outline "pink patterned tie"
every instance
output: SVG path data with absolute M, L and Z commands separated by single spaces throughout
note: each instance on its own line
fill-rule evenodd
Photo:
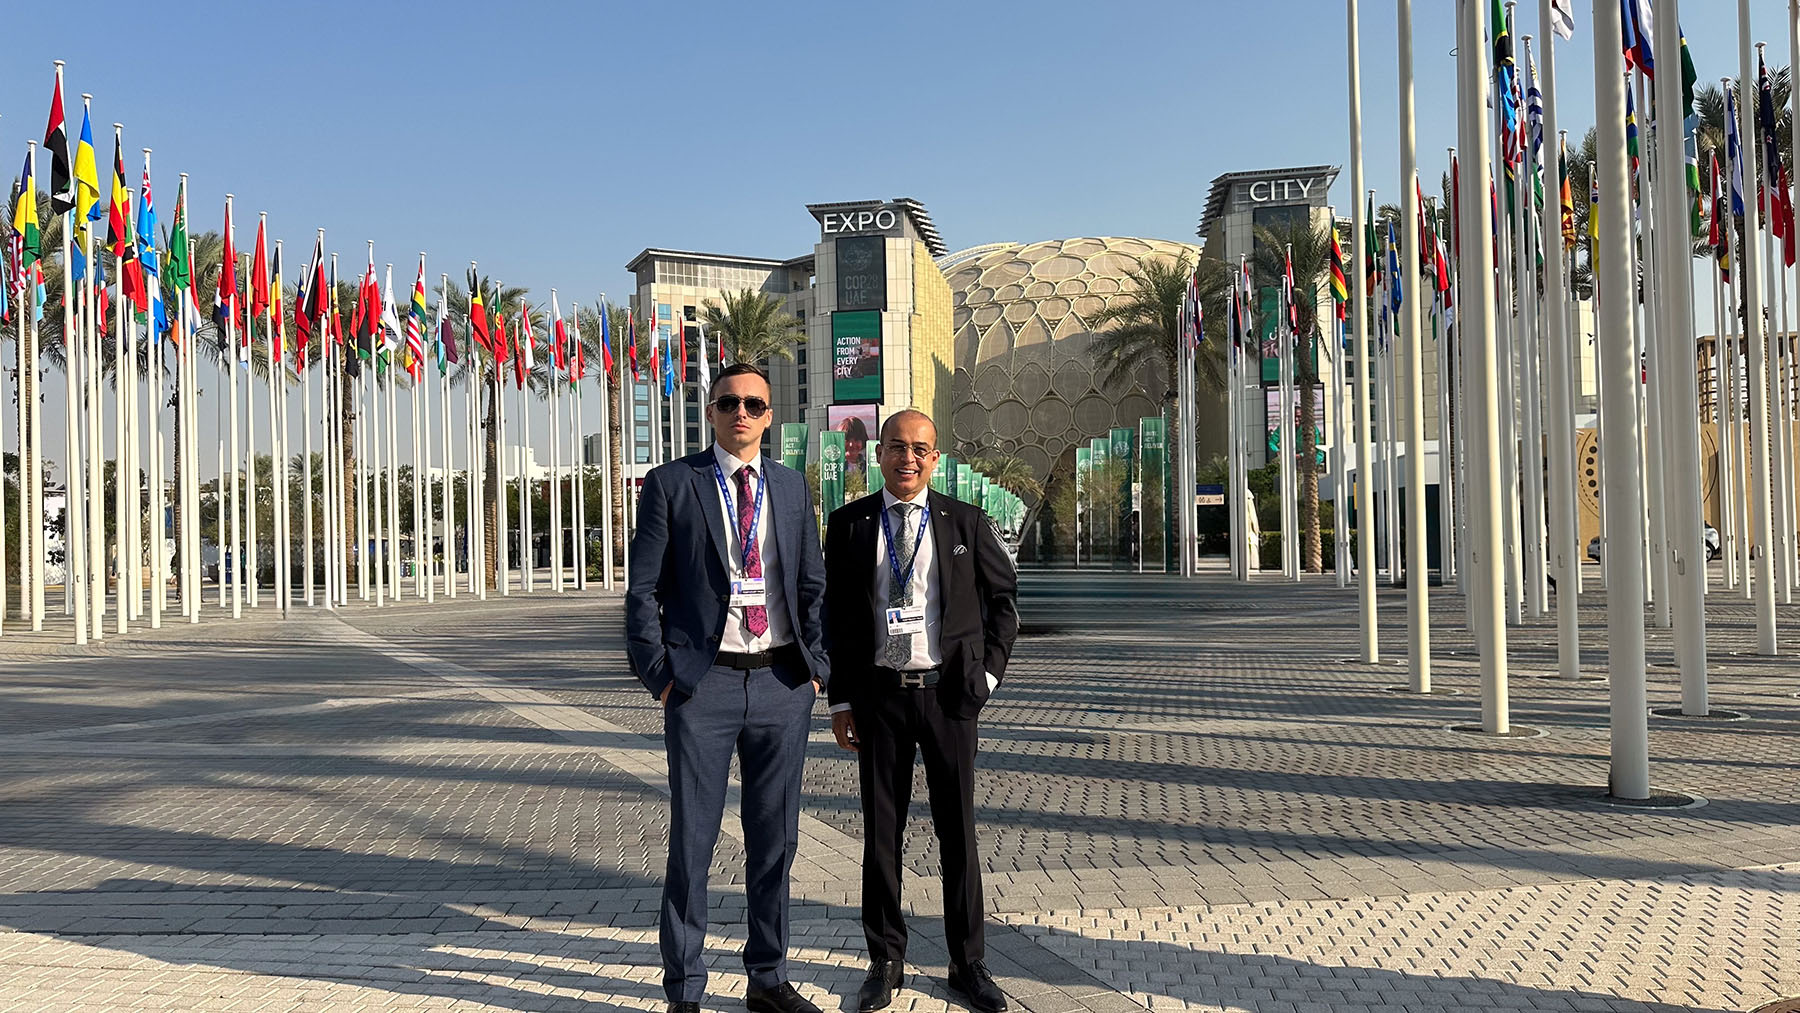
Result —
M 737 526 L 740 543 L 743 547 L 744 575 L 750 578 L 761 578 L 763 574 L 759 548 L 751 534 L 757 508 L 751 497 L 751 481 L 754 476 L 754 467 L 747 465 L 735 472 L 738 489 L 737 498 Z M 762 637 L 768 630 L 767 614 L 764 606 L 746 606 L 744 619 L 746 628 L 753 637 Z

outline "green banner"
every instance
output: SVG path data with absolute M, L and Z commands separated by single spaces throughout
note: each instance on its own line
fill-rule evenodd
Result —
M 840 404 L 860 403 L 873 404 L 883 400 L 881 314 L 875 311 L 833 312 L 831 323 L 832 330 L 833 402 Z
M 1129 462 L 1133 461 L 1133 448 L 1135 440 L 1135 431 L 1130 427 L 1117 427 L 1110 430 L 1110 458 L 1116 461 Z
M 810 433 L 807 424 L 802 422 L 782 423 L 780 434 L 780 460 L 783 465 L 795 470 L 804 472 Z
M 988 509 L 988 477 L 983 474 L 975 473 L 972 477 L 971 490 L 973 504 L 984 511 Z
M 972 502 L 972 496 L 973 470 L 971 465 L 964 463 L 958 463 L 956 474 L 956 490 L 955 497 L 959 500 L 966 503 Z
M 845 434 L 838 431 L 825 431 L 820 434 L 820 467 L 821 513 L 827 516 L 844 504 L 845 488 Z
M 955 459 L 948 455 L 940 454 L 937 464 L 933 471 L 930 483 L 932 489 L 942 494 L 951 495 L 953 482 L 951 477 L 954 473 L 956 465 Z

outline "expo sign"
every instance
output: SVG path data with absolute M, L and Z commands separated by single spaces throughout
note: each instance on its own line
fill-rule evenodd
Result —
M 824 235 L 893 230 L 898 224 L 898 215 L 892 207 L 881 207 L 838 212 L 834 211 L 824 212 L 820 218 Z

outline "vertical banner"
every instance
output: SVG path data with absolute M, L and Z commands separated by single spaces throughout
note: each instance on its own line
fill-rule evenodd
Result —
M 1117 558 L 1122 557 L 1127 564 L 1134 566 L 1139 542 L 1136 531 L 1138 502 L 1135 493 L 1136 483 L 1134 446 L 1136 433 L 1132 427 L 1115 427 L 1109 431 L 1110 457 L 1118 471 L 1116 507 L 1108 519 L 1113 533 L 1112 544 Z
M 1112 445 L 1109 436 L 1094 437 L 1090 442 L 1091 470 L 1088 492 L 1089 509 L 1087 519 L 1090 530 L 1091 555 L 1097 561 L 1103 559 L 1109 564 L 1113 561 L 1116 546 L 1112 536 L 1116 525 L 1114 513 L 1118 504 L 1115 469 L 1111 459 Z
M 827 516 L 843 505 L 845 492 L 844 477 L 845 441 L 844 433 L 836 431 L 825 431 L 820 434 L 820 472 L 821 514 Z
M 1142 558 L 1146 566 L 1161 566 L 1165 571 L 1170 567 L 1167 552 L 1170 541 L 1170 515 L 1168 510 L 1165 426 L 1165 419 L 1158 417 L 1143 417 L 1139 423 L 1139 456 L 1138 473 L 1140 477 L 1142 509 L 1140 523 Z
M 966 463 L 958 463 L 956 467 L 956 490 L 955 497 L 962 502 L 969 503 L 973 502 L 973 471 L 972 466 Z
M 832 401 L 838 404 L 875 404 L 883 400 L 882 354 L 882 334 L 881 313 L 873 311 L 833 312 L 831 320 L 833 368 Z
M 780 460 L 783 465 L 794 470 L 804 472 L 810 433 L 807 424 L 802 422 L 782 423 L 780 434 Z
M 941 454 L 931 479 L 931 488 L 941 494 L 948 495 L 954 495 L 954 483 L 953 478 L 957 464 L 953 457 Z
M 1078 567 L 1083 556 L 1091 559 L 1091 549 L 1084 550 L 1083 540 L 1085 534 L 1091 543 L 1091 523 L 1086 516 L 1089 475 L 1092 463 L 1092 451 L 1090 447 L 1077 447 L 1075 451 L 1075 492 L 1073 538 L 1073 556 Z
M 988 507 L 987 494 L 988 479 L 985 475 L 978 473 L 973 473 L 971 483 L 972 504 L 981 510 L 986 511 Z

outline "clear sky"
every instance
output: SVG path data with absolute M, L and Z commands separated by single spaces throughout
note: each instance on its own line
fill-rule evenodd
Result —
M 71 135 L 80 127 L 79 94 L 92 92 L 100 162 L 110 159 L 110 123 L 123 122 L 128 174 L 136 181 L 143 146 L 152 147 L 160 214 L 167 220 L 179 171 L 189 173 L 197 228 L 218 227 L 224 193 L 235 193 L 240 223 L 264 209 L 294 264 L 306 258 L 315 228 L 354 265 L 372 238 L 378 264 L 393 261 L 403 289 L 422 249 L 433 277 L 479 259 L 484 274 L 570 300 L 630 291 L 624 263 L 647 245 L 781 258 L 809 251 L 818 234 L 805 203 L 909 195 L 925 203 L 950 247 L 1095 234 L 1191 240 L 1211 178 L 1227 171 L 1347 161 L 1344 5 L 1336 0 L 972 3 L 578 3 L 362 2 L 125 4 L 86 2 L 74 27 L 66 7 L 41 2 L 5 14 L 8 59 L 0 65 L 0 166 L 13 173 L 29 138 L 41 138 L 56 57 L 66 60 Z M 1391 200 L 1398 191 L 1394 4 L 1363 3 L 1365 161 L 1369 183 Z M 1415 31 L 1419 145 L 1429 193 L 1455 134 L 1451 3 L 1418 0 Z M 1575 137 L 1593 121 L 1591 4 L 1575 0 L 1577 35 L 1558 49 L 1561 119 Z M 1688 0 L 1682 14 L 1703 81 L 1736 72 L 1735 1 Z M 1771 41 L 1771 65 L 1787 64 L 1786 0 L 1753 0 L 1754 37 Z M 1539 35 L 1532 1 L 1519 9 L 1520 34 Z M 1347 171 L 1332 195 L 1341 208 L 1350 199 Z

